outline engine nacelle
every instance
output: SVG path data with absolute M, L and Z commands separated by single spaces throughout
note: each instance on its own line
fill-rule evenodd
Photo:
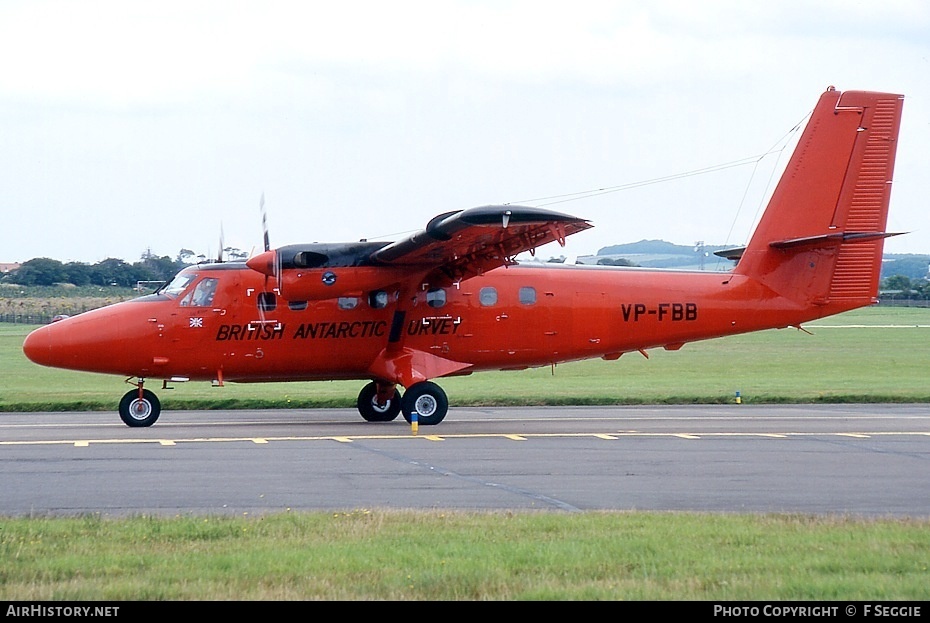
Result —
M 374 243 L 361 242 L 349 244 L 317 244 L 294 245 L 264 252 L 249 259 L 246 264 L 252 269 L 268 276 L 268 289 L 276 288 L 281 297 L 289 301 L 327 300 L 344 296 L 357 296 L 374 291 L 391 289 L 402 279 L 409 279 L 411 275 L 409 268 L 386 266 L 376 266 L 366 263 L 372 250 L 382 247 L 386 243 Z
M 393 267 L 331 267 L 308 269 L 282 269 L 278 283 L 280 296 L 289 301 L 323 300 L 346 296 L 355 296 L 374 291 L 392 289 L 404 276 L 409 277 L 409 272 Z

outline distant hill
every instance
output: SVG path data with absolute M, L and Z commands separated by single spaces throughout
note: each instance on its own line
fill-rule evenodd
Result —
M 626 263 L 642 267 L 688 269 L 714 271 L 728 271 L 734 266 L 732 262 L 715 256 L 714 252 L 729 247 L 722 245 L 704 245 L 700 248 L 696 245 L 679 245 L 662 240 L 642 240 L 637 242 L 613 245 L 601 248 L 595 256 L 579 256 L 576 261 L 585 264 L 619 264 Z
M 930 255 L 918 254 L 887 254 L 883 256 L 883 264 L 881 278 L 883 279 L 889 276 L 898 275 L 902 275 L 914 279 L 925 279 L 930 277 Z
M 673 243 L 662 240 L 644 240 L 636 242 L 614 245 L 602 248 L 597 252 L 597 256 L 623 255 L 626 254 L 661 254 L 687 256 L 692 255 L 696 256 L 698 252 L 695 246 L 678 245 Z M 704 249 L 710 253 L 726 247 L 720 246 L 711 246 L 705 245 Z
M 644 240 L 636 242 L 613 245 L 601 248 L 594 256 L 579 256 L 577 262 L 584 264 L 629 264 L 642 267 L 687 269 L 729 272 L 734 263 L 715 256 L 713 252 L 730 247 L 723 245 L 704 245 L 700 248 L 696 245 L 680 245 L 662 240 Z M 896 275 L 902 275 L 912 279 L 925 279 L 930 275 L 930 254 L 886 254 L 883 259 L 881 279 Z

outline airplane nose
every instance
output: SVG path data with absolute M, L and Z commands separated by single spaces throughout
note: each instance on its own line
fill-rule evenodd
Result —
M 30 332 L 27 336 L 23 344 L 23 349 L 24 353 L 28 359 L 37 364 L 44 365 L 52 365 L 51 360 L 53 339 L 50 334 L 50 326 L 44 326 Z
M 152 362 L 152 350 L 139 343 L 152 336 L 153 326 L 146 315 L 139 321 L 139 308 L 131 300 L 106 307 L 89 311 L 37 328 L 28 335 L 23 343 L 23 352 L 28 359 L 37 364 L 49 367 L 94 372 L 134 375 L 145 367 L 144 362 Z M 126 317 L 136 318 L 136 323 L 128 323 Z

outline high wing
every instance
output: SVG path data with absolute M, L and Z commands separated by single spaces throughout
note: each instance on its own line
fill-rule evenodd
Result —
M 399 241 L 391 243 L 372 253 L 370 259 L 374 265 L 431 268 L 434 275 L 441 275 L 452 281 L 461 281 L 501 266 L 513 264 L 515 256 L 554 241 L 564 246 L 566 237 L 592 227 L 587 220 L 553 211 L 525 206 L 492 205 L 442 214 L 432 219 L 423 230 Z
M 585 219 L 535 207 L 498 205 L 480 207 L 441 214 L 430 220 L 425 229 L 396 242 L 316 243 L 289 245 L 254 256 L 247 263 L 250 268 L 275 279 L 278 292 L 287 300 L 319 300 L 381 289 L 412 279 L 424 279 L 437 286 L 463 281 L 498 267 L 515 263 L 515 256 L 554 241 L 564 245 L 567 236 L 592 227 Z

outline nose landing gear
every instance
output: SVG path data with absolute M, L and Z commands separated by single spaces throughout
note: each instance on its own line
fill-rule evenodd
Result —
M 130 427 L 148 427 L 155 423 L 160 414 L 161 408 L 160 401 L 154 393 L 143 388 L 142 381 L 137 384 L 137 389 L 131 390 L 124 395 L 119 404 L 119 413 L 123 422 Z

